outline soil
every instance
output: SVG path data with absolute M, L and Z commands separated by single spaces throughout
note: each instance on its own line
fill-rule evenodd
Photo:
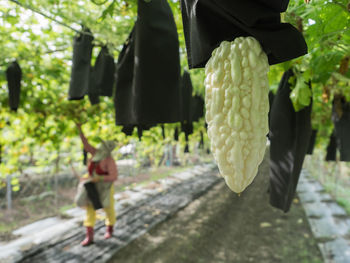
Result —
M 241 263 L 249 262 L 270 263 L 276 262 L 281 263 L 310 263 L 323 262 L 320 252 L 312 235 L 303 209 L 297 197 L 294 201 L 292 208 L 287 214 L 270 206 L 268 200 L 268 160 L 265 160 L 260 167 L 258 176 L 250 187 L 239 196 L 233 192 L 222 182 L 217 185 L 206 194 L 195 201 L 168 220 L 162 223 L 118 252 L 111 262 L 136 263 L 179 263 L 183 262 L 190 263 L 236 262 Z
M 20 198 L 13 200 L 13 209 L 9 211 L 5 209 L 3 210 L 0 209 L 0 242 L 8 242 L 19 237 L 20 236 L 13 235 L 12 231 L 20 227 L 34 222 L 48 217 L 57 216 L 63 217 L 64 215 L 60 212 L 60 208 L 65 206 L 72 207 L 72 201 L 76 192 L 75 188 L 67 188 L 58 190 L 58 197 L 56 201 L 53 193 L 47 196 L 40 198 L 36 198 L 32 200 L 28 199 L 20 199 Z

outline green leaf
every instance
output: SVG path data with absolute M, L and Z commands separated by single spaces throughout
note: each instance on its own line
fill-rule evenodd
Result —
M 294 108 L 296 112 L 300 111 L 302 109 L 307 106 L 311 104 L 312 93 L 310 88 L 308 84 L 305 80 L 303 75 L 299 75 L 296 81 L 296 84 L 291 93 L 290 96 Z

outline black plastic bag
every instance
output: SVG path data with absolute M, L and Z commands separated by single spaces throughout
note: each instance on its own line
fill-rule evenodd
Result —
M 22 71 L 17 61 L 13 61 L 8 67 L 6 71 L 6 76 L 8 84 L 9 98 L 9 105 L 11 110 L 16 111 L 18 110 L 20 99 Z
M 127 126 L 123 126 L 122 131 L 125 135 L 130 136 L 132 135 L 134 128 L 134 126 L 132 125 L 125 125 Z
M 94 68 L 90 67 L 89 79 L 88 88 L 88 95 L 91 105 L 94 105 L 99 103 L 100 102 L 99 97 L 99 91 L 96 87 L 96 76 Z
M 137 127 L 137 132 L 139 140 L 140 141 L 141 141 L 143 133 L 143 129 L 141 125 L 140 125 L 138 126 Z
M 313 129 L 311 135 L 310 140 L 308 144 L 307 154 L 310 155 L 314 154 L 313 153 L 315 143 L 317 134 L 318 131 L 315 129 Z
M 334 132 L 334 130 L 330 136 L 329 140 L 329 144 L 328 144 L 326 152 L 326 156 L 325 160 L 328 161 L 336 161 L 337 147 L 337 142 L 336 137 Z
M 264 5 L 265 5 L 274 10 L 277 12 L 285 12 L 288 6 L 289 2 L 289 0 L 259 0 L 257 1 Z
M 307 53 L 307 46 L 301 33 L 291 25 L 287 23 L 281 23 L 280 18 L 280 13 L 285 11 L 290 0 L 247 0 L 243 1 L 225 0 L 181 0 L 182 15 L 189 67 L 192 68 L 204 67 L 206 63 L 211 56 L 213 50 L 219 46 L 223 40 L 232 41 L 237 37 L 246 36 L 251 36 L 255 38 L 259 41 L 268 57 L 269 63 L 274 64 L 289 60 L 298 57 Z
M 181 121 L 181 131 L 184 132 L 185 136 L 187 136 L 187 137 L 191 134 L 193 133 L 193 126 L 192 122 L 183 121 L 182 123 Z
M 87 192 L 87 195 L 92 204 L 94 208 L 94 210 L 99 210 L 97 209 L 103 208 L 103 206 L 100 200 L 100 197 L 96 187 L 95 183 L 91 182 L 88 182 L 84 184 L 84 186 Z
M 133 29 L 118 58 L 117 69 L 116 91 L 114 99 L 116 114 L 116 124 L 126 125 L 127 124 L 144 124 L 167 123 L 180 121 L 179 102 L 180 63 L 179 54 L 179 45 L 176 25 L 174 19 L 171 9 L 166 0 L 154 0 L 150 1 L 138 0 L 138 18 Z
M 99 53 L 94 66 L 95 84 L 100 96 L 106 96 L 110 97 L 113 95 L 113 91 L 115 79 L 114 75 L 115 73 L 115 65 L 113 56 L 109 53 L 108 49 L 105 45 Z
M 189 147 L 188 142 L 188 138 L 189 137 L 185 136 L 186 138 L 186 142 L 184 150 L 184 153 L 189 153 Z
M 119 55 L 117 64 L 116 69 L 116 91 L 114 95 L 114 102 L 116 118 L 116 124 L 118 124 L 129 127 L 135 124 L 133 120 L 137 119 L 137 114 L 136 109 L 130 106 L 134 104 L 133 89 L 134 68 L 135 32 L 135 27 L 134 27 L 124 45 L 122 50 Z M 135 115 L 132 117 L 129 115 Z M 127 119 L 130 117 L 130 120 Z
M 289 96 L 291 91 L 288 81 L 293 74 L 292 70 L 285 72 L 280 83 L 279 88 L 273 102 L 271 114 L 271 124 L 269 137 L 271 142 L 270 147 L 270 185 L 269 189 L 270 195 L 270 204 L 275 207 L 287 212 L 289 211 L 294 196 L 303 162 L 307 149 L 311 134 L 311 104 L 296 113 Z
M 165 132 L 165 128 L 163 124 L 161 125 L 162 133 L 162 137 L 164 141 L 166 138 Z
M 200 149 L 204 149 L 204 136 L 202 131 L 200 131 L 200 138 L 199 147 Z
M 181 121 L 185 121 L 190 122 L 191 120 L 191 111 L 192 96 L 193 88 L 189 72 L 185 70 L 183 74 L 181 82 L 180 96 Z
M 350 160 L 350 103 L 346 101 L 345 96 L 341 96 L 337 95 L 339 96 L 338 101 L 339 99 L 339 107 L 341 107 L 341 115 L 340 117 L 335 108 L 335 104 L 333 101 L 333 107 L 332 118 L 334 125 L 334 131 L 338 148 L 340 152 L 340 161 L 344 161 L 349 162 Z
M 196 96 L 192 97 L 191 108 L 191 120 L 192 122 L 197 121 L 199 121 L 200 118 L 204 116 L 204 101 L 202 97 L 198 95 L 194 95 Z
M 90 77 L 91 58 L 93 46 L 92 44 L 93 38 L 89 29 L 85 29 L 81 34 L 77 35 L 74 39 L 73 50 L 72 67 L 70 83 L 68 94 L 68 100 L 78 100 L 82 99 L 87 94 L 88 90 Z
M 193 133 L 192 116 L 191 117 L 192 105 L 193 101 L 192 98 L 192 94 L 193 88 L 191 80 L 190 75 L 187 71 L 184 71 L 182 78 L 181 85 L 180 94 L 180 98 L 181 120 L 181 131 L 184 132 L 187 137 L 191 134 Z
M 175 127 L 174 134 L 174 140 L 177 141 L 179 140 L 179 136 L 178 127 Z

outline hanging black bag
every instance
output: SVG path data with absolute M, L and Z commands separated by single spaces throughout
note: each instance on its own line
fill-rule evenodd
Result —
M 6 76 L 8 84 L 9 98 L 9 105 L 11 110 L 16 111 L 18 110 L 20 99 L 21 83 L 22 75 L 22 71 L 17 61 L 13 61 L 8 67 L 6 71 Z
M 178 127 L 175 127 L 174 134 L 174 140 L 177 141 L 179 140 L 179 134 Z
M 340 161 L 344 161 L 349 162 L 350 160 L 350 103 L 346 101 L 345 97 L 341 95 L 338 95 L 337 102 L 341 110 L 341 115 L 336 111 L 335 106 L 335 101 L 333 101 L 333 105 L 332 118 L 334 125 L 337 144 L 337 148 L 339 149 L 340 153 Z
M 88 90 L 90 77 L 89 78 L 90 73 L 92 49 L 93 49 L 92 41 L 94 39 L 89 29 L 85 29 L 85 30 L 74 38 L 73 50 L 72 67 L 70 83 L 68 94 L 68 100 L 79 100 L 83 98 L 87 94 Z
M 99 90 L 97 89 L 96 82 L 96 74 L 94 68 L 90 67 L 89 79 L 88 88 L 88 92 L 87 92 L 91 105 L 95 105 L 99 103 L 100 102 L 99 97 Z
M 329 143 L 326 150 L 326 156 L 325 160 L 328 161 L 336 161 L 337 146 L 337 142 L 336 137 L 334 131 L 333 131 L 329 139 Z
M 109 53 L 108 49 L 105 45 L 99 53 L 94 66 L 95 84 L 100 96 L 106 96 L 111 97 L 113 94 L 113 90 L 115 79 L 114 75 L 115 73 L 115 65 L 113 56 Z
M 191 80 L 190 75 L 187 71 L 184 71 L 182 78 L 181 84 L 180 95 L 180 101 L 181 123 L 181 131 L 185 133 L 186 139 L 187 137 L 186 141 L 188 141 L 188 136 L 193 133 L 193 126 L 191 116 L 191 110 L 193 101 L 192 100 L 192 94 L 193 88 Z
M 271 124 L 269 136 L 270 140 L 270 185 L 269 189 L 270 195 L 270 204 L 275 207 L 287 212 L 289 211 L 294 196 L 303 162 L 307 149 L 311 134 L 311 104 L 296 113 L 290 99 L 290 88 L 289 79 L 293 74 L 292 70 L 288 70 L 283 76 L 272 106 L 270 124 Z
M 307 53 L 307 46 L 301 33 L 291 25 L 287 23 L 281 23 L 280 18 L 280 13 L 285 11 L 290 0 L 247 0 L 243 1 L 225 0 L 181 0 L 181 5 L 184 31 L 189 67 L 191 68 L 204 67 L 206 63 L 211 56 L 213 50 L 219 46 L 223 40 L 232 41 L 237 37 L 251 36 L 255 38 L 259 41 L 268 57 L 269 63 L 274 64 L 292 59 Z
M 150 1 L 138 0 L 138 17 L 135 26 L 118 58 L 116 88 L 115 96 L 116 124 L 124 125 L 131 124 L 144 124 L 167 123 L 180 121 L 178 105 L 179 95 L 180 68 L 179 49 L 177 30 L 173 15 L 170 7 L 166 0 L 154 0 Z
M 131 136 L 133 132 L 135 126 L 131 125 L 125 125 L 127 126 L 123 126 L 122 131 L 126 136 Z
M 313 153 L 314 148 L 316 140 L 317 132 L 319 132 L 315 129 L 313 129 L 311 135 L 310 140 L 308 144 L 307 154 L 310 155 L 314 154 Z
M 204 116 L 204 101 L 202 97 L 198 95 L 196 95 L 192 97 L 191 108 L 191 118 L 192 122 L 197 121 L 199 121 L 200 118 Z

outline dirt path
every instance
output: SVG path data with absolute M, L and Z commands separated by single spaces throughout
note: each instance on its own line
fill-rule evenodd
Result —
M 268 182 L 268 162 L 265 160 L 260 167 L 259 173 L 253 184 L 239 197 L 228 189 L 224 183 L 220 183 L 206 194 L 192 203 L 173 217 L 158 226 L 117 253 L 111 262 L 136 263 L 172 263 L 187 262 L 200 263 L 235 262 L 242 263 L 247 262 L 270 263 L 274 262 L 293 263 L 311 263 L 322 262 L 321 255 L 313 238 L 303 210 L 301 205 L 296 199 L 290 212 L 286 214 L 270 206 L 268 202 L 267 186 Z

